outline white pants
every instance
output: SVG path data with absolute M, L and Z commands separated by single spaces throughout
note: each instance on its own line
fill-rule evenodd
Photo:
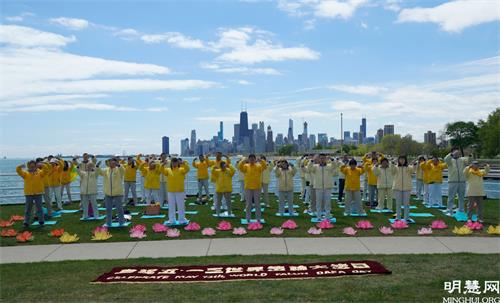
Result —
M 458 207 L 460 212 L 464 212 L 465 210 L 465 199 L 466 183 L 464 182 L 448 182 L 448 200 L 447 207 L 450 212 L 453 209 L 454 205 L 454 201 L 455 195 L 458 195 Z
M 97 203 L 96 199 L 97 195 L 95 194 L 82 194 L 81 196 L 81 200 L 83 211 L 83 218 L 88 218 L 90 217 L 89 212 L 89 203 L 91 204 L 93 212 L 93 216 L 96 218 L 99 217 L 99 212 Z
M 169 207 L 168 212 L 169 222 L 173 224 L 176 220 L 176 213 L 178 210 L 178 220 L 181 224 L 182 223 L 186 222 L 185 213 L 185 204 L 184 200 L 185 194 L 184 192 L 168 192 L 168 203 Z
M 210 197 L 209 192 L 209 186 L 208 179 L 198 179 L 198 199 L 201 199 L 202 197 L 203 188 L 205 191 L 205 193 L 208 199 L 209 195 Z
M 239 186 L 240 184 L 239 191 L 240 197 L 240 201 L 245 201 L 245 197 L 244 184 L 244 180 L 239 180 Z
M 423 199 L 424 191 L 424 184 L 422 179 L 417 179 L 416 182 L 416 196 L 417 200 L 421 200 Z
M 265 205 L 268 206 L 269 204 L 269 184 L 263 183 L 262 184 L 262 194 Z
M 160 202 L 159 197 L 160 190 L 156 189 L 145 189 L 146 191 L 146 202 L 147 204 L 151 204 L 154 200 L 155 203 L 159 203 Z
M 285 201 L 287 202 L 288 206 L 289 214 L 290 214 L 294 213 L 293 206 L 293 191 L 279 191 L 279 195 L 278 193 L 279 199 L 279 208 L 278 212 L 283 215 L 284 213 L 285 205 Z
M 146 193 L 144 185 L 145 181 L 145 179 L 141 174 L 141 190 L 142 200 L 145 201 L 146 199 Z
M 429 203 L 432 205 L 437 205 L 441 206 L 443 205 L 442 200 L 442 184 L 440 183 L 431 183 L 433 184 L 429 184 Z
M 316 195 L 315 193 L 316 203 L 316 213 L 317 217 L 322 217 L 320 216 L 325 215 L 328 219 L 331 215 L 331 189 L 315 189 Z
M 50 206 L 52 206 L 52 197 L 55 197 L 55 200 L 59 209 L 62 209 L 62 203 L 61 190 L 61 186 L 50 186 L 49 188 L 49 192 Z
M 423 203 L 425 204 L 429 204 L 429 184 L 424 182 L 423 187 Z
M 159 200 L 158 202 L 162 205 L 168 203 L 168 197 L 166 189 L 167 189 L 167 183 L 165 182 L 160 182 L 160 184 L 159 197 L 158 195 Z
M 344 212 L 349 215 L 352 213 L 361 214 L 365 214 L 361 201 L 361 194 L 359 190 L 355 191 L 348 190 L 344 193 L 346 193 L 345 204 L 345 210 Z
M 62 201 L 64 195 L 64 191 L 65 189 L 68 197 L 68 201 L 71 202 L 72 202 L 71 194 L 70 183 L 68 183 L 61 186 L 61 199 Z
M 396 219 L 399 220 L 401 219 L 401 207 L 403 204 L 404 208 L 404 220 L 408 220 L 410 211 L 409 208 L 410 196 L 411 192 L 409 191 L 405 191 L 395 190 L 393 191 L 396 204 Z

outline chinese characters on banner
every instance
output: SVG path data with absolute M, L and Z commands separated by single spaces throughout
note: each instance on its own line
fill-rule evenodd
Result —
M 161 282 L 165 283 L 194 282 L 244 280 L 269 279 L 303 279 L 323 277 L 336 277 L 350 275 L 385 274 L 390 274 L 391 272 L 378 262 L 372 261 L 344 261 L 342 262 L 312 263 L 302 264 L 246 264 L 194 266 L 182 266 L 168 267 L 154 266 L 132 267 L 122 267 L 114 268 L 109 272 L 102 275 L 92 282 L 99 283 L 118 283 L 122 282 L 131 283 L 150 283 Z

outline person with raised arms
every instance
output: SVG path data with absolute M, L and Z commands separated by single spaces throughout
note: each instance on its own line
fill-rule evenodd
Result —
M 209 174 L 208 170 L 210 166 L 210 160 L 206 157 L 204 155 L 200 154 L 198 158 L 194 158 L 192 162 L 192 166 L 197 169 L 197 182 L 198 186 L 197 201 L 194 203 L 201 204 L 206 204 L 210 196 L 209 191 Z M 206 200 L 203 200 L 203 189 L 205 190 Z
M 485 194 L 483 179 L 489 173 L 490 169 L 489 164 L 485 165 L 484 169 L 479 169 L 479 161 L 473 161 L 471 165 L 464 168 L 463 173 L 467 183 L 468 210 L 467 215 L 468 221 L 471 222 L 472 220 L 472 212 L 475 208 L 477 213 L 477 218 L 480 223 L 483 223 L 483 201 Z
M 277 162 L 275 169 L 275 174 L 277 179 L 278 193 L 279 203 L 278 212 L 282 217 L 285 213 L 285 201 L 288 205 L 288 212 L 291 216 L 296 215 L 293 208 L 294 186 L 293 179 L 297 171 L 295 167 L 286 160 L 281 160 Z
M 26 166 L 23 164 L 16 167 L 17 174 L 23 178 L 24 184 L 25 205 L 24 224 L 23 222 L 24 227 L 28 227 L 31 223 L 31 217 L 33 204 L 35 204 L 39 225 L 43 227 L 44 225 L 44 216 L 42 206 L 42 197 L 44 193 L 44 178 L 47 173 L 48 175 L 49 168 L 42 163 L 31 160 L 27 165 L 27 170 L 25 170 Z
M 187 221 L 185 215 L 185 178 L 190 169 L 188 163 L 179 158 L 172 158 L 169 166 L 163 168 L 163 173 L 167 179 L 168 208 L 168 218 L 169 216 L 168 224 L 173 225 L 177 222 L 184 225 Z M 178 219 L 176 222 L 176 213 L 178 213 Z
M 309 162 L 307 169 L 311 175 L 316 200 L 315 202 L 316 208 L 315 212 L 318 219 L 324 219 L 322 218 L 331 219 L 331 194 L 333 187 L 333 179 L 337 172 L 338 165 L 337 162 L 327 158 L 326 154 L 319 154 L 319 156 L 315 154 L 316 164 Z
M 447 211 L 449 215 L 453 215 L 453 211 L 455 207 L 455 203 L 454 202 L 455 196 L 458 196 L 458 211 L 464 214 L 465 210 L 465 200 L 466 182 L 464 173 L 464 169 L 470 161 L 470 157 L 460 157 L 460 150 L 456 147 L 452 147 L 451 152 L 444 157 L 444 161 L 447 165 L 448 169 L 448 190 Z
M 428 170 L 429 192 L 429 205 L 436 207 L 443 207 L 442 194 L 443 170 L 447 167 L 446 163 L 442 162 L 437 156 L 433 156 L 432 159 L 426 162 L 424 167 Z
M 168 205 L 167 181 L 167 177 L 163 174 L 160 174 L 160 180 L 159 197 L 159 201 L 162 206 Z M 159 161 L 161 165 L 165 167 L 169 166 L 169 161 L 170 155 L 169 157 L 166 153 L 162 153 L 161 152 Z
M 256 215 L 256 219 L 260 221 L 261 219 L 260 199 L 260 195 L 262 188 L 262 173 L 267 167 L 266 161 L 262 160 L 258 163 L 255 154 L 250 154 L 247 159 L 243 158 L 238 165 L 238 169 L 244 174 L 244 186 L 245 190 L 246 210 L 246 218 L 248 223 L 251 218 L 252 205 L 255 209 Z
M 132 204 L 134 207 L 137 203 L 136 182 L 137 171 L 139 167 L 134 158 L 129 156 L 126 161 L 120 161 L 125 170 L 124 181 L 124 199 L 123 204 L 126 205 Z M 132 198 L 132 202 L 127 202 L 129 191 L 131 192 Z
M 390 168 L 392 172 L 393 176 L 393 187 L 392 187 L 396 203 L 396 220 L 401 220 L 401 207 L 404 206 L 404 220 L 408 222 L 410 211 L 410 198 L 412 187 L 412 175 L 414 172 L 414 167 L 408 164 L 407 156 L 403 155 L 400 155 L 397 160 L 397 166 L 393 166 Z
M 99 218 L 99 212 L 97 202 L 97 180 L 100 173 L 100 167 L 99 169 L 100 161 L 96 166 L 93 162 L 89 162 L 85 164 L 77 164 L 78 174 L 80 178 L 80 196 L 83 214 L 82 215 L 83 219 L 91 219 L 89 208 L 89 203 L 91 206 L 93 215 L 91 216 L 95 219 Z
M 119 226 L 123 226 L 125 222 L 124 216 L 123 201 L 124 189 L 123 191 L 124 168 L 120 164 L 118 158 L 112 158 L 107 161 L 107 167 L 98 171 L 99 175 L 103 176 L 104 199 L 106 211 L 106 223 L 108 227 L 112 226 L 112 222 L 113 208 L 116 208 L 118 214 Z
M 267 165 L 266 169 L 263 170 L 262 175 L 262 195 L 264 203 L 266 207 L 270 207 L 269 200 L 269 186 L 271 177 L 270 176 L 274 166 L 272 162 L 268 161 L 264 155 L 262 155 L 259 157 L 261 161 L 266 161 Z
M 161 203 L 160 196 L 160 176 L 162 173 L 162 166 L 160 162 L 151 158 L 149 162 L 141 165 L 140 169 L 144 176 L 144 185 L 146 193 L 146 204 L 150 205 L 156 203 Z
M 374 174 L 377 178 L 378 201 L 377 210 L 389 210 L 392 212 L 394 211 L 393 206 L 393 189 L 392 191 L 393 183 L 393 177 L 392 166 L 387 158 L 383 158 L 380 163 L 376 163 L 372 169 Z
M 226 164 L 226 162 L 220 162 L 220 168 L 215 168 L 212 173 L 215 180 L 215 194 L 217 197 L 215 205 L 216 216 L 220 216 L 221 203 L 223 196 L 226 203 L 228 216 L 232 216 L 232 205 L 231 201 L 232 185 L 232 179 L 235 173 L 235 168 L 230 164 Z
M 340 171 L 345 175 L 345 192 L 346 194 L 344 215 L 348 216 L 354 213 L 358 215 L 366 215 L 361 200 L 361 195 L 360 188 L 361 190 L 360 179 L 361 176 L 364 172 L 364 168 L 360 166 L 357 166 L 357 161 L 353 158 L 348 161 L 348 166 L 344 164 L 340 167 Z

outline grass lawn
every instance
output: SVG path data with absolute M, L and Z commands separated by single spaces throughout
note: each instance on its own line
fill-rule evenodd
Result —
M 42 228 L 31 227 L 30 229 L 35 237 L 34 241 L 21 245 L 40 244 L 54 244 L 59 243 L 58 238 L 51 238 L 46 235 L 52 228 L 63 228 L 71 234 L 78 234 L 81 242 L 91 242 L 91 232 L 96 227 L 104 224 L 104 220 L 85 222 L 79 220 L 81 212 L 70 214 L 64 214 L 60 217 L 54 219 L 59 222 L 53 226 L 46 226 Z M 342 216 L 343 209 L 338 207 L 335 200 L 332 200 L 333 214 L 338 219 L 334 229 L 326 230 L 319 237 L 345 236 L 342 232 L 342 228 L 350 226 L 354 227 L 355 223 L 361 219 L 369 219 L 376 227 L 372 230 L 358 230 L 358 236 L 383 236 L 377 229 L 382 226 L 389 226 L 388 218 L 392 218 L 392 214 L 385 214 L 371 213 L 367 210 L 368 218 L 360 218 L 346 217 Z M 429 225 L 433 220 L 442 219 L 448 224 L 449 228 L 444 230 L 435 230 L 434 235 L 448 236 L 453 235 L 452 230 L 453 226 L 462 226 L 463 222 L 457 222 L 453 218 L 445 216 L 438 209 L 426 209 L 420 202 L 412 201 L 412 205 L 418 206 L 412 212 L 431 212 L 436 217 L 418 217 L 414 218 L 417 223 L 404 230 L 396 230 L 393 235 L 398 236 L 415 236 L 419 228 Z M 251 231 L 244 237 L 271 237 L 269 231 L 271 227 L 280 226 L 287 218 L 278 217 L 274 215 L 277 211 L 277 203 L 274 195 L 270 195 L 271 207 L 265 210 L 263 217 L 266 221 L 265 228 L 259 231 Z M 186 202 L 187 210 L 198 210 L 198 215 L 188 215 L 189 220 L 199 223 L 203 227 L 215 227 L 220 219 L 213 217 L 209 206 L 187 206 L 195 198 L 191 197 Z M 315 224 L 310 222 L 311 217 L 301 212 L 305 209 L 296 194 L 296 204 L 300 204 L 300 217 L 291 218 L 296 221 L 299 227 L 295 230 L 285 230 L 283 237 L 311 237 L 306 230 Z M 485 227 L 500 224 L 500 200 L 486 200 L 484 209 L 485 219 Z M 132 224 L 146 224 L 148 236 L 140 241 L 167 239 L 164 234 L 156 234 L 152 232 L 152 225 L 158 222 L 162 223 L 167 219 L 140 219 L 140 215 L 133 217 Z M 12 214 L 23 215 L 24 211 L 24 205 L 5 205 L 0 207 L 0 216 L 1 220 L 8 220 Z M 128 228 L 120 228 L 110 230 L 113 237 L 107 241 L 136 241 L 129 237 Z M 223 219 L 231 222 L 233 226 L 240 226 L 240 219 L 243 215 L 244 206 L 235 195 L 234 207 L 237 219 Z M 201 232 L 189 232 L 182 230 L 180 239 L 202 238 Z M 15 238 L 0 238 L 0 246 L 18 245 Z M 216 237 L 234 237 L 230 231 L 216 233 Z M 11 228 L 22 231 L 22 222 L 16 222 Z M 129 211 L 144 212 L 144 207 L 130 207 Z M 473 236 L 490 236 L 484 231 L 474 232 Z M 74 209 L 78 207 L 78 203 L 74 203 L 70 206 L 65 207 Z M 166 210 L 161 211 L 166 214 Z
M 485 280 L 498 280 L 500 272 L 499 263 L 499 255 L 456 254 L 446 255 L 411 255 L 327 256 L 280 256 L 276 255 L 181 258 L 80 261 L 46 262 L 23 264 L 9 264 L 0 266 L 0 275 L 2 282 L 0 288 L 0 301 L 7 302 L 156 302 L 341 302 L 442 302 L 442 297 L 450 295 L 442 289 L 445 281 L 460 280 L 478 280 L 482 286 Z M 116 266 L 161 265 L 161 266 L 214 264 L 281 263 L 322 262 L 366 259 L 379 261 L 387 268 L 392 271 L 392 275 L 350 276 L 338 278 L 323 278 L 307 280 L 268 280 L 172 284 L 90 284 L 92 280 Z

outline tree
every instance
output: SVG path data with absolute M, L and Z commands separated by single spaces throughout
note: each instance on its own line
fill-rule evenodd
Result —
M 488 157 L 492 158 L 500 154 L 500 107 L 495 110 L 488 116 L 487 121 L 479 120 L 477 133 L 478 137 L 478 152 L 484 157 Z
M 278 150 L 278 154 L 282 156 L 291 156 L 294 148 L 294 146 L 290 144 L 288 145 L 284 145 Z
M 399 144 L 401 140 L 401 136 L 399 135 L 385 135 L 382 139 L 381 143 L 382 147 L 382 152 L 385 154 L 390 155 L 394 155 L 398 154 L 399 150 Z
M 416 155 L 421 154 L 423 149 L 421 144 L 416 141 L 413 140 L 411 135 L 407 135 L 400 139 L 398 146 L 397 151 L 398 149 L 398 155 Z
M 460 150 L 463 157 L 464 155 L 464 149 L 477 142 L 477 131 L 478 129 L 474 122 L 470 122 L 458 121 L 459 122 L 449 123 L 446 126 L 446 133 L 451 139 L 451 144 L 458 147 Z
M 318 142 L 314 148 L 313 146 L 313 150 L 322 150 L 323 148 L 323 146 L 319 143 Z

